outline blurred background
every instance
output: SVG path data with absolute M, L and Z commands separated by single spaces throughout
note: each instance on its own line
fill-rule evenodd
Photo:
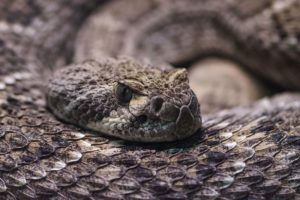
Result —
M 75 56 L 75 60 L 79 61 L 89 58 L 99 59 L 104 56 L 117 57 L 121 55 L 131 56 L 156 67 L 164 66 L 183 67 L 188 68 L 190 84 L 196 94 L 201 105 L 202 112 L 210 113 L 236 106 L 249 104 L 260 98 L 286 90 L 300 89 L 300 80 L 299 47 L 298 43 L 300 28 L 300 1 L 270 0 L 216 0 L 212 1 L 202 0 L 115 0 L 104 3 L 86 22 L 78 35 Z

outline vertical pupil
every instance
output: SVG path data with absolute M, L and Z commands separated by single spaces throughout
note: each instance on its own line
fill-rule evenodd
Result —
M 124 85 L 122 95 L 126 98 L 127 93 L 128 95 L 128 90 Z

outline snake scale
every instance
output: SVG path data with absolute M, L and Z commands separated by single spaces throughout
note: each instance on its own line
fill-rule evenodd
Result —
M 154 67 L 164 62 L 179 64 L 203 54 L 217 52 L 234 54 L 239 62 L 248 62 L 250 70 L 286 89 L 299 89 L 299 75 L 300 3 L 296 0 L 239 1 L 235 0 L 217 1 L 113 1 L 105 3 L 95 0 L 14 0 L 2 0 L 0 4 L 0 148 L 0 199 L 224 199 L 300 199 L 300 95 L 296 93 L 287 93 L 263 99 L 251 104 L 200 116 L 199 106 L 195 100 L 195 95 L 187 84 L 187 72 L 182 69 L 166 69 L 162 72 Z M 140 141 L 151 136 L 155 141 L 181 139 L 172 142 L 154 143 L 138 143 L 104 136 L 68 123 L 90 128 L 102 126 L 107 117 L 127 115 L 135 126 L 156 127 L 158 132 L 129 130 L 126 126 L 112 125 L 115 131 L 112 135 Z M 44 83 L 53 69 L 69 64 L 74 60 L 79 62 L 56 72 L 46 90 L 49 110 L 46 106 Z M 174 130 L 170 125 L 165 131 L 159 120 L 176 122 Z M 115 57 L 121 54 L 134 57 L 149 64 L 126 58 L 114 59 L 105 57 Z M 98 4 L 100 10 L 84 21 Z M 79 102 L 83 106 L 72 107 L 69 101 Z M 209 36 L 222 47 L 209 43 Z M 88 57 L 98 60 L 79 61 Z M 159 132 L 166 134 L 164 139 L 159 137 Z M 165 45 L 158 45 L 153 41 L 159 41 Z M 190 40 L 190 35 L 200 40 Z M 81 26 L 81 32 L 75 37 Z M 57 119 L 50 110 L 61 120 Z

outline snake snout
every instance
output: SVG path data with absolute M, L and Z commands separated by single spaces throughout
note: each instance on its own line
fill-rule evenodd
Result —
M 180 108 L 180 112 L 177 118 L 176 122 L 177 126 L 181 126 L 180 127 L 188 129 L 190 125 L 192 125 L 194 122 L 194 117 L 191 111 L 188 107 L 188 106 L 185 105 Z M 184 126 L 186 127 L 181 127 Z
M 175 122 L 179 114 L 180 110 L 178 107 L 171 103 L 167 102 L 166 102 L 162 104 L 160 109 L 159 112 L 156 113 L 158 118 L 159 117 L 162 120 L 171 122 L 171 121 Z
M 185 134 L 190 135 L 189 133 L 193 133 L 194 132 L 199 128 L 200 128 L 202 124 L 201 120 L 200 111 L 200 107 L 198 103 L 197 99 L 195 95 L 192 95 L 190 101 L 188 105 L 185 105 L 181 106 L 180 111 L 178 117 L 176 121 L 177 131 L 177 135 L 180 137 Z
M 176 124 L 187 123 L 192 123 L 194 118 L 197 114 L 198 107 L 193 105 L 198 104 L 197 99 L 195 100 L 193 96 L 189 99 L 188 103 L 181 106 L 166 100 L 165 99 L 164 97 L 156 96 L 151 99 L 150 104 L 150 111 L 151 115 L 162 120 L 170 122 L 176 122 Z M 180 122 L 183 121 L 185 117 L 185 122 Z

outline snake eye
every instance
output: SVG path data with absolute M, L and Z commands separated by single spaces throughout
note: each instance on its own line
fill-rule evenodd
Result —
M 117 99 L 122 103 L 128 103 L 132 98 L 132 94 L 133 96 L 131 89 L 127 86 L 123 84 L 118 84 L 116 91 Z

